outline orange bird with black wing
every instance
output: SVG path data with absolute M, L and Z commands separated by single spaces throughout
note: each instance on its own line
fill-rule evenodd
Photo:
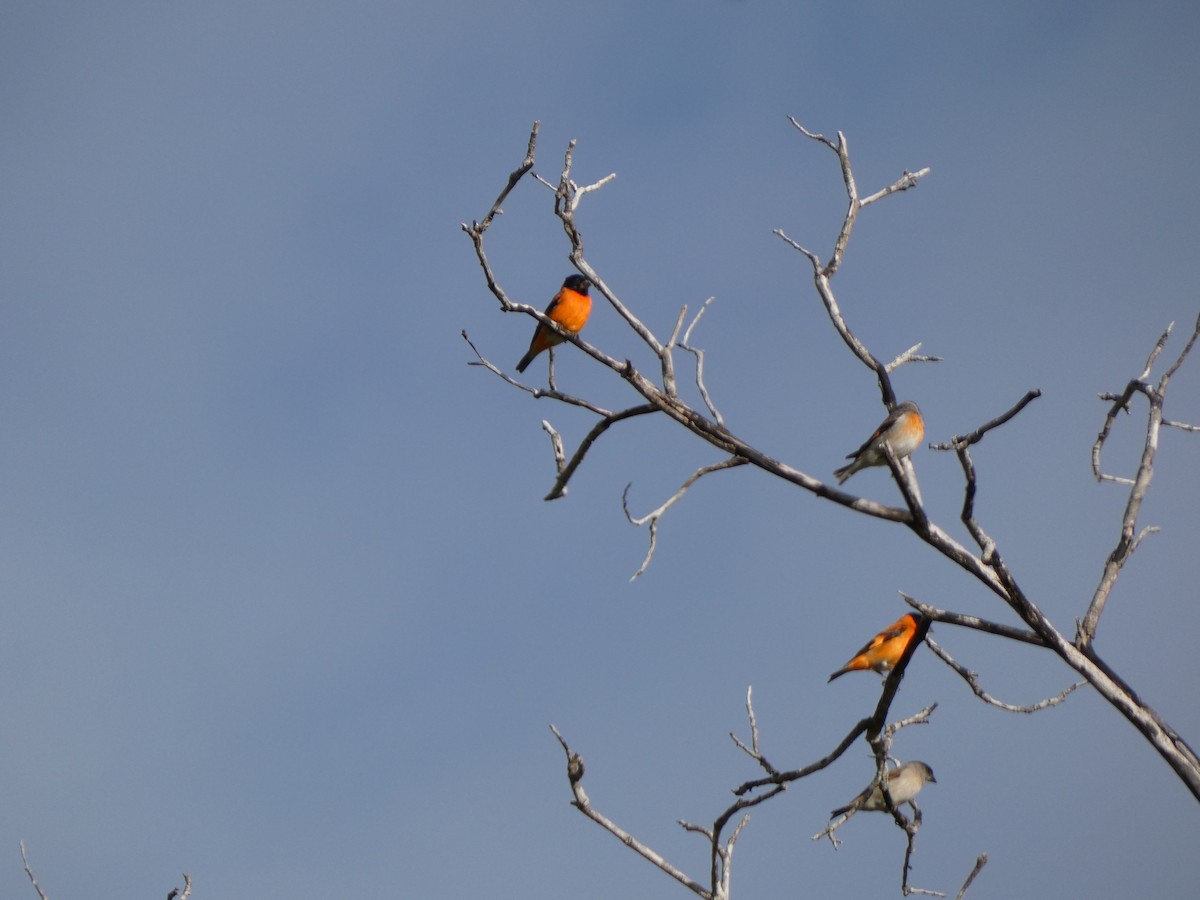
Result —
M 872 670 L 881 674 L 885 674 L 892 669 L 902 656 L 917 630 L 919 616 L 914 613 L 907 613 L 876 635 L 865 645 L 841 668 L 833 673 L 828 680 L 830 682 L 851 671 Z
M 545 311 L 546 316 L 572 334 L 577 334 L 586 324 L 591 312 L 591 299 L 588 293 L 591 285 L 587 278 L 577 273 L 567 277 Z M 537 355 L 548 349 L 564 342 L 565 338 L 544 323 L 539 322 L 532 338 L 528 351 L 515 367 L 517 372 L 523 372 Z

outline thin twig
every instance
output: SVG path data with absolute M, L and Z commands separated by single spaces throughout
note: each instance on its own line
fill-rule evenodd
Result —
M 810 132 L 793 117 L 787 116 L 792 125 L 807 137 L 823 144 L 838 156 L 848 200 L 848 208 L 830 260 L 823 270 L 826 277 L 832 277 L 840 265 L 859 211 L 863 207 L 896 193 L 915 187 L 918 181 L 930 172 L 928 166 L 915 173 L 905 171 L 896 182 L 860 201 L 845 134 L 838 130 L 836 142 L 821 134 Z
M 925 642 L 932 652 L 948 665 L 968 684 L 975 695 L 985 702 L 998 708 L 1011 712 L 1029 714 L 1057 705 L 1076 689 L 1085 685 L 1086 681 L 1075 682 L 1056 695 L 1029 705 L 1020 706 L 1007 703 L 992 696 L 982 689 L 978 679 L 978 673 L 960 664 L 931 637 L 927 637 Z
M 910 189 L 917 186 L 918 181 L 931 171 L 929 166 L 912 173 L 905 171 L 899 179 L 891 185 L 860 201 L 860 208 L 871 204 L 892 194 Z
M 885 369 L 889 374 L 897 369 L 901 366 L 910 362 L 939 362 L 944 361 L 942 357 L 917 353 L 922 344 L 919 342 L 907 350 L 885 365 Z
M 478 260 L 484 272 L 488 286 L 501 305 L 502 309 L 507 309 L 510 302 L 500 287 L 483 250 L 483 238 L 494 217 L 501 213 L 501 205 L 524 175 L 531 170 L 534 164 L 537 137 L 540 129 L 540 121 L 535 121 L 532 127 L 524 160 L 510 175 L 506 184 L 482 221 L 473 221 L 470 225 L 463 223 L 460 228 L 472 239 Z
M 704 313 L 715 298 L 710 296 L 701 307 L 692 321 L 688 326 L 681 342 L 677 345 L 682 349 L 693 354 L 696 360 L 696 383 L 701 397 L 709 411 L 719 426 L 724 427 L 725 421 L 713 402 L 704 381 L 704 373 L 705 351 L 691 345 L 691 334 Z
M 944 892 L 910 886 L 908 882 L 908 876 L 911 869 L 911 858 L 915 850 L 915 837 L 921 823 L 921 814 L 919 809 L 913 801 L 911 804 L 914 810 L 914 817 L 910 824 L 906 819 L 903 827 L 907 837 L 906 848 L 902 868 L 902 876 L 901 891 L 904 896 L 915 894 L 926 896 L 941 897 L 945 896 Z
M 552 426 L 548 420 L 542 419 L 542 429 L 548 434 L 550 438 L 557 471 L 560 475 L 565 467 L 565 452 L 563 440 L 559 432 Z M 566 493 L 565 485 L 561 490 L 561 495 Z
M 746 701 L 747 714 L 751 733 L 751 743 L 749 747 L 731 731 L 729 735 L 735 745 L 753 759 L 770 775 L 777 775 L 778 771 L 767 761 L 760 748 L 758 725 L 752 701 L 752 686 L 748 686 Z
M 1139 378 L 1131 381 L 1110 409 L 1092 452 L 1093 470 L 1099 480 L 1110 480 L 1128 484 L 1130 489 L 1122 519 L 1118 541 L 1106 560 L 1096 589 L 1084 617 L 1077 625 L 1075 645 L 1081 649 L 1087 649 L 1094 639 L 1102 613 L 1123 567 L 1140 545 L 1144 537 L 1157 531 L 1155 527 L 1144 528 L 1135 535 L 1141 508 L 1153 476 L 1153 464 L 1157 449 L 1168 383 L 1190 353 L 1200 334 L 1200 316 L 1192 333 L 1177 358 L 1154 386 L 1146 382 L 1152 367 L 1165 345 L 1175 323 L 1168 326 L 1155 345 Z M 1137 471 L 1133 479 L 1119 479 L 1114 476 L 1104 476 L 1100 469 L 1100 450 L 1119 409 L 1125 408 L 1134 391 L 1140 392 L 1147 398 L 1149 406 L 1144 444 Z
M 41 900 L 48 900 L 48 896 L 38 883 L 27 857 L 24 842 L 20 839 L 19 844 L 20 852 L 25 871 L 36 892 Z
M 1200 432 L 1200 425 L 1193 425 L 1171 420 L 1164 419 L 1162 423 L 1163 427 L 1171 427 L 1190 432 Z
M 192 888 L 192 883 L 191 876 L 187 873 L 181 873 L 184 880 L 184 887 L 182 891 L 178 888 L 173 888 L 167 896 L 167 900 L 188 900 L 191 894 Z
M 528 386 L 509 376 L 493 363 L 482 356 L 464 329 L 460 334 L 477 356 L 477 361 L 468 363 L 468 365 L 485 368 L 512 386 L 528 393 L 536 399 L 548 399 L 586 409 L 600 416 L 610 416 L 612 412 L 589 401 L 554 389 L 550 390 Z
M 965 478 L 963 507 L 959 516 L 981 550 L 980 560 L 995 572 L 1002 563 L 998 555 L 995 541 L 988 535 L 975 517 L 974 504 L 977 488 L 974 464 L 969 451 L 970 446 L 980 441 L 987 433 L 1011 420 L 1033 400 L 1042 395 L 1040 389 L 1034 389 L 1027 392 L 1013 407 L 966 435 L 956 435 L 949 442 L 931 446 L 936 450 L 955 450 Z
M 977 859 L 970 873 L 956 896 L 956 900 L 962 900 L 975 879 L 986 865 L 988 861 L 988 853 L 981 853 Z
M 690 487 L 703 476 L 718 471 L 743 465 L 749 462 L 746 458 L 734 456 L 720 462 L 702 467 L 695 471 L 667 501 L 646 515 L 639 518 L 633 517 L 629 511 L 627 499 L 632 483 L 627 484 L 622 494 L 622 507 L 629 523 L 639 527 L 649 523 L 649 549 L 643 562 L 629 581 L 635 580 L 646 571 L 653 557 L 656 547 L 657 526 L 660 519 L 665 512 L 686 494 Z
M 710 893 L 655 851 L 622 829 L 611 820 L 593 808 L 583 788 L 582 781 L 584 768 L 582 758 L 572 751 L 555 725 L 551 724 L 550 728 L 560 743 L 567 758 L 569 780 L 574 797 L 572 804 L 588 818 L 603 828 L 635 852 L 687 888 L 707 900 L 713 900 Z
M 1013 407 L 964 436 L 955 435 L 950 441 L 943 443 L 930 445 L 930 449 L 939 451 L 956 450 L 979 442 L 986 433 L 1008 422 L 1024 409 L 1031 401 L 1040 397 L 1042 393 L 1040 389 L 1032 389 L 1025 394 Z
M 587 434 L 568 463 L 562 465 L 562 458 L 558 452 L 561 448 L 561 440 L 556 455 L 556 461 L 558 465 L 558 475 L 549 493 L 543 498 L 547 501 L 557 499 L 566 494 L 568 482 L 596 440 L 612 425 L 626 419 L 657 412 L 658 408 L 650 403 L 605 415 Z

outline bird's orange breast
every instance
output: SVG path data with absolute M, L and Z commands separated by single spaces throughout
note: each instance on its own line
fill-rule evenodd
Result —
M 895 429 L 896 438 L 902 443 L 919 443 L 924 437 L 924 425 L 922 417 L 918 414 L 911 412 L 906 412 L 896 424 Z
M 591 309 L 591 300 L 588 296 L 564 287 L 560 292 L 557 302 L 549 317 L 565 329 L 573 333 L 579 332 L 585 325 L 589 317 Z

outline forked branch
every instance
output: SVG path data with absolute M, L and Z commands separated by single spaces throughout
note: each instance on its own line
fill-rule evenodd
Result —
M 1198 318 L 1191 335 L 1177 358 L 1155 385 L 1148 382 L 1153 365 L 1165 346 L 1175 323 L 1170 324 L 1156 343 L 1140 376 L 1130 381 L 1119 395 L 1105 394 L 1101 397 L 1112 402 L 1102 428 L 1092 448 L 1092 466 L 1097 480 L 1127 485 L 1130 489 L 1116 546 L 1105 561 L 1099 582 L 1085 615 L 1077 627 L 1075 644 L 1086 651 L 1094 640 L 1100 618 L 1122 568 L 1137 549 L 1144 537 L 1157 531 L 1153 526 L 1137 530 L 1137 523 L 1143 501 L 1153 476 L 1153 462 L 1157 451 L 1160 428 L 1164 424 L 1163 411 L 1168 383 L 1190 353 L 1200 334 L 1200 318 Z M 1148 402 L 1146 430 L 1140 462 L 1133 478 L 1124 478 L 1104 473 L 1101 467 L 1101 450 L 1121 409 L 1127 411 L 1135 392 L 1144 395 Z
M 684 496 L 691 486 L 702 477 L 711 473 L 747 464 L 748 460 L 735 456 L 721 462 L 701 467 L 692 474 L 671 497 L 656 509 L 644 516 L 636 518 L 631 515 L 628 506 L 628 493 L 633 483 L 627 484 L 622 494 L 622 507 L 627 520 L 634 526 L 649 525 L 649 546 L 647 554 L 641 565 L 629 580 L 636 580 L 648 567 L 655 553 L 658 522 L 666 511 Z

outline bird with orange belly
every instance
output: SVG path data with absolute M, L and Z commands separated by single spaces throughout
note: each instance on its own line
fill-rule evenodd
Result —
M 572 334 L 577 334 L 587 322 L 591 309 L 591 300 L 588 294 L 590 283 L 583 275 L 574 274 L 567 277 L 545 311 L 547 317 Z M 516 372 L 523 372 L 537 355 L 548 349 L 563 343 L 565 337 L 540 321 L 536 328 L 527 352 L 516 366 Z
M 905 401 L 894 408 L 871 436 L 855 451 L 847 456 L 851 462 L 833 472 L 839 485 L 863 468 L 888 465 L 884 445 L 888 446 L 897 459 L 906 457 L 919 447 L 925 432 L 923 417 L 916 403 L 911 401 Z
M 919 614 L 907 613 L 899 619 L 877 634 L 852 657 L 845 665 L 830 676 L 829 682 L 851 671 L 872 670 L 881 674 L 885 674 L 892 669 L 902 656 L 917 630 L 919 623 Z

